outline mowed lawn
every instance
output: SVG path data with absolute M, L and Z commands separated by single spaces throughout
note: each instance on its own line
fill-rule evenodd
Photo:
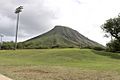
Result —
M 0 53 L 0 73 L 5 75 L 13 79 L 14 80 L 120 80 L 120 54 L 118 53 L 111 53 L 102 51 L 98 51 L 87 49 L 67 48 L 69 49 L 38 49 L 20 50 L 1 50 Z

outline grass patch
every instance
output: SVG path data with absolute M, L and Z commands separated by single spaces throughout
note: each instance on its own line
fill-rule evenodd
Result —
M 72 49 L 40 49 L 22 50 L 15 50 L 17 51 L 11 50 L 4 50 L 0 51 L 0 72 L 5 75 L 14 79 L 15 80 L 100 80 L 120 80 L 120 74 L 119 76 L 120 70 L 120 59 L 115 57 L 120 55 L 116 53 L 107 53 L 102 51 L 98 51 L 87 49 L 80 49 L 74 48 Z M 113 57 L 114 55 L 114 59 Z
M 93 53 L 99 54 L 100 55 L 107 56 L 114 59 L 120 59 L 120 53 L 114 53 L 110 52 L 98 51 L 93 50 Z

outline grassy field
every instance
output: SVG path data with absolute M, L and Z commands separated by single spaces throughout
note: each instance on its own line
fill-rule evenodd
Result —
M 1 73 L 15 80 L 120 80 L 120 54 L 116 53 L 112 53 L 100 51 L 98 51 L 87 49 L 76 49 L 72 48 L 74 49 L 43 49 L 19 50 L 15 50 L 17 51 L 11 50 L 4 50 L 0 51 L 0 73 Z

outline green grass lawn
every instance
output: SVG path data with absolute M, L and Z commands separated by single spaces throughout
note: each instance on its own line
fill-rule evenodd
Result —
M 87 49 L 76 49 L 72 48 L 70 49 L 39 49 L 21 50 L 15 50 L 17 51 L 11 50 L 4 50 L 0 51 L 0 73 L 1 73 L 15 80 L 120 80 L 120 57 L 119 53 L 111 53 L 102 51 L 98 51 Z

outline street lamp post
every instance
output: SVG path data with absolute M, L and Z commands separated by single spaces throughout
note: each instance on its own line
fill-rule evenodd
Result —
M 17 18 L 16 29 L 15 42 L 15 49 L 14 47 L 15 51 L 17 47 L 17 42 L 18 32 L 19 22 L 20 12 L 22 12 L 23 6 L 18 6 L 20 7 L 16 8 L 15 13 L 17 14 Z
M 2 46 L 3 42 L 2 41 L 2 37 L 4 37 L 4 35 L 2 34 L 0 34 L 1 39 L 0 40 L 1 40 L 0 43 L 0 50 L 2 50 Z

